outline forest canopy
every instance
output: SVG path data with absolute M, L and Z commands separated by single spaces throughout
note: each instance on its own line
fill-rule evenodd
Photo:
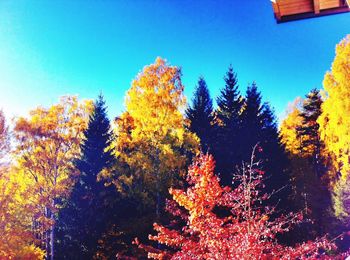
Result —
M 105 99 L 102 93 L 94 100 L 84 100 L 68 95 L 60 98 L 58 102 L 48 107 L 37 106 L 25 117 L 14 118 L 13 125 L 0 110 L 0 259 L 137 259 L 147 257 L 157 259 L 342 259 L 349 255 L 350 172 L 350 35 L 338 43 L 331 70 L 325 74 L 322 89 L 310 89 L 304 98 L 296 97 L 279 126 L 273 107 L 265 100 L 257 82 L 251 81 L 242 93 L 239 78 L 233 65 L 227 67 L 219 94 L 216 98 L 211 98 L 210 89 L 204 76 L 199 76 L 191 101 L 185 98 L 181 68 L 159 57 L 151 64 L 146 66 L 135 76 L 125 97 L 125 108 L 121 114 L 109 119 Z

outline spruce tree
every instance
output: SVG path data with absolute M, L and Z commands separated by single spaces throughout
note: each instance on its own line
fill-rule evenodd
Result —
M 308 157 L 312 164 L 316 173 L 321 176 L 322 167 L 321 156 L 320 157 L 322 143 L 321 143 L 319 133 L 319 125 L 317 122 L 318 117 L 322 114 L 321 107 L 323 102 L 320 94 L 317 89 L 313 89 L 307 94 L 303 104 L 302 110 L 300 114 L 302 118 L 302 125 L 297 129 L 298 135 L 301 141 L 301 152 L 303 157 Z
M 309 239 L 319 235 L 323 235 L 326 231 L 330 219 L 329 210 L 331 206 L 331 198 L 328 190 L 321 177 L 325 171 L 321 154 L 322 143 L 319 134 L 319 125 L 316 121 L 321 114 L 321 106 L 323 102 L 320 94 L 317 89 L 312 89 L 306 96 L 304 100 L 299 114 L 302 118 L 301 125 L 296 128 L 297 137 L 300 141 L 300 153 L 296 156 L 291 156 L 292 176 L 293 176 L 295 193 L 293 197 L 296 206 L 298 210 L 307 210 L 306 216 L 314 220 L 315 224 L 311 225 L 305 224 L 302 228 L 303 232 L 298 231 L 300 237 Z
M 61 259 L 92 259 L 98 249 L 98 241 L 113 221 L 115 211 L 114 207 L 117 196 L 115 185 L 106 186 L 104 182 L 98 178 L 100 172 L 115 163 L 115 158 L 110 147 L 113 137 L 110 127 L 110 123 L 106 113 L 106 105 L 101 94 L 94 104 L 94 109 L 90 117 L 88 127 L 84 133 L 85 138 L 81 146 L 82 155 L 80 159 L 75 162 L 75 164 L 80 173 L 73 188 L 70 198 L 66 203 L 66 206 L 60 211 L 57 226 L 57 232 L 58 236 L 56 242 L 58 251 L 57 256 Z
M 268 122 L 268 118 L 264 118 L 264 114 L 263 113 L 267 106 L 261 103 L 261 95 L 258 91 L 255 82 L 250 86 L 248 86 L 246 93 L 244 104 L 244 108 L 241 115 L 242 129 L 242 139 L 240 139 L 242 143 L 242 153 L 240 159 L 245 161 L 248 160 L 252 149 L 257 143 L 262 141 L 262 134 L 263 124 Z M 265 112 L 267 117 L 268 112 Z
M 220 121 L 223 128 L 226 128 L 232 131 L 239 126 L 239 117 L 242 107 L 243 102 L 239 90 L 237 75 L 233 70 L 232 66 L 230 66 L 224 78 L 225 83 L 225 87 L 221 90 L 220 95 L 217 99 L 217 103 L 218 107 L 217 112 L 217 117 Z
M 195 133 L 200 138 L 201 148 L 203 152 L 211 151 L 213 138 L 212 133 L 212 126 L 211 124 L 213 120 L 213 105 L 207 85 L 203 77 L 199 77 L 198 84 L 196 87 L 192 101 L 192 105 L 185 111 L 186 115 L 190 122 L 189 130 Z
M 242 161 L 246 161 L 250 160 L 251 151 L 257 143 L 259 147 L 259 153 L 255 155 L 261 162 L 261 167 L 266 173 L 265 183 L 267 193 L 273 193 L 278 192 L 276 195 L 271 197 L 270 204 L 277 205 L 279 209 L 288 209 L 288 198 L 291 192 L 290 185 L 289 174 L 287 170 L 288 160 L 280 141 L 276 119 L 273 111 L 268 103 L 262 103 L 262 98 L 255 83 L 247 88 L 244 107 L 243 111 L 241 115 L 242 128 L 239 147 L 241 148 L 238 156 Z
M 237 77 L 236 73 L 233 70 L 232 66 L 230 66 L 224 78 L 225 82 L 225 87 L 221 90 L 220 95 L 217 99 L 217 103 L 215 131 L 216 142 L 213 153 L 217 164 L 216 170 L 220 173 L 221 180 L 224 185 L 228 185 L 232 182 L 232 177 L 231 175 L 234 170 L 234 166 L 239 162 L 236 155 L 239 142 L 238 138 L 240 134 L 241 121 L 240 120 L 240 115 L 242 108 L 243 100 L 240 94 Z

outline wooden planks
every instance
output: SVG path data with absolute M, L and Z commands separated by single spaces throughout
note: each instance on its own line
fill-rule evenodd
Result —
M 289 0 L 286 0 L 282 1 L 277 1 L 278 6 L 279 4 L 279 8 L 281 15 L 282 16 L 289 15 L 301 13 L 312 12 L 313 10 L 313 4 L 312 0 L 297 0 L 293 1 Z
M 314 0 L 313 2 L 314 6 L 314 10 L 315 14 L 319 14 L 320 12 L 320 0 Z
M 346 0 L 272 0 L 272 5 L 275 17 L 278 23 L 296 20 L 309 18 L 322 16 L 334 14 L 348 12 L 350 11 L 349 7 L 346 2 Z
M 340 7 L 340 5 L 341 1 L 337 0 L 321 0 L 320 3 L 320 9 L 322 10 L 334 8 Z

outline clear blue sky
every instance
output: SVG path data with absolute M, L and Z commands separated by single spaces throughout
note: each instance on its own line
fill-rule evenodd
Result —
M 59 96 L 66 94 L 78 94 L 82 98 L 95 98 L 101 90 L 106 98 L 110 116 L 116 116 L 123 110 L 124 96 L 132 80 L 144 66 L 153 62 L 158 55 L 165 58 L 173 65 L 178 65 L 182 67 L 186 95 L 189 99 L 199 76 L 203 75 L 208 83 L 212 96 L 216 96 L 224 84 L 223 77 L 230 62 L 238 75 L 240 87 L 243 93 L 248 83 L 256 80 L 265 100 L 269 101 L 276 110 L 277 115 L 281 115 L 289 101 L 315 87 L 321 87 L 324 73 L 330 68 L 334 55 L 334 47 L 350 30 L 350 13 L 277 25 L 274 20 L 270 0 L 216 0 L 142 0 L 84 1 L 0 0 L 0 105 L 8 115 L 24 115 L 30 109 L 40 105 L 47 106 L 56 102 Z

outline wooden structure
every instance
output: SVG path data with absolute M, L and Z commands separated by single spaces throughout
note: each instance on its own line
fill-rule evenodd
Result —
M 274 13 L 277 23 L 286 22 L 296 20 L 316 17 L 347 12 L 349 12 L 350 10 L 349 8 L 350 0 L 271 0 Z

